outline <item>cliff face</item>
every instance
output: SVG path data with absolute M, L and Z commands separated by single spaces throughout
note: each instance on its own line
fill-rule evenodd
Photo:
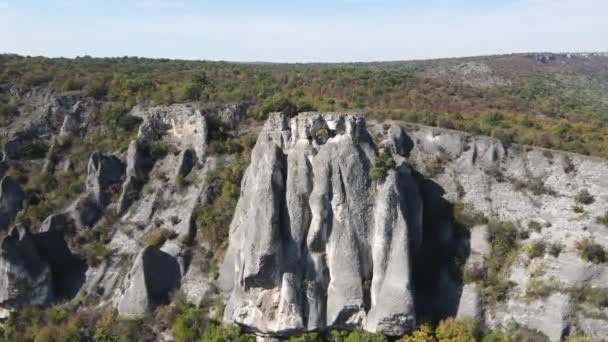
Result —
M 306 113 L 289 120 L 280 115 L 271 116 L 260 134 L 243 183 L 241 196 L 231 228 L 230 244 L 222 271 L 223 287 L 229 296 L 224 318 L 266 334 L 285 334 L 325 328 L 357 327 L 390 335 L 400 335 L 414 327 L 416 319 L 438 319 L 453 316 L 473 319 L 489 327 L 518 325 L 540 332 L 554 341 L 576 331 L 597 337 L 607 336 L 605 304 L 572 297 L 579 290 L 606 294 L 608 268 L 602 261 L 585 259 L 581 245 L 591 241 L 602 249 L 608 246 L 607 228 L 601 219 L 607 213 L 608 163 L 599 159 L 523 146 L 506 146 L 498 140 L 451 131 L 401 123 L 372 123 L 368 128 L 361 117 L 347 115 Z M 396 167 L 388 172 L 385 179 L 374 180 L 371 176 L 378 149 L 371 136 L 395 159 Z M 509 237 L 508 252 L 499 251 L 505 235 Z M 461 216 L 478 216 L 467 222 Z
M 523 146 L 506 146 L 494 139 L 472 136 L 458 132 L 406 124 L 406 130 L 414 145 L 409 160 L 415 167 L 426 172 L 445 192 L 444 198 L 454 203 L 462 203 L 491 219 L 514 223 L 519 236 L 510 260 L 501 260 L 508 266 L 501 272 L 508 289 L 505 294 L 506 299 L 493 304 L 480 303 L 475 310 L 460 312 L 481 319 L 490 326 L 506 326 L 514 322 L 542 332 L 555 342 L 569 332 L 582 331 L 588 335 L 600 338 L 608 337 L 607 302 L 576 299 L 575 293 L 594 292 L 605 299 L 608 282 L 608 266 L 604 257 L 584 260 L 584 245 L 596 244 L 599 249 L 608 247 L 608 225 L 606 220 L 608 208 L 608 161 L 578 155 Z M 488 232 L 488 225 L 477 225 L 472 227 L 469 244 L 472 250 L 464 269 L 488 270 L 487 264 L 492 236 Z M 486 290 L 482 281 L 473 279 L 465 286 L 460 302 L 462 307 L 476 307 L 470 303 Z
M 252 152 L 252 162 L 244 176 L 241 195 L 230 230 L 230 244 L 221 274 L 229 297 L 224 315 L 225 319 L 249 326 L 261 332 L 285 334 L 292 332 L 338 327 L 364 327 L 370 331 L 401 335 L 411 330 L 416 323 L 411 280 L 410 247 L 418 244 L 421 230 L 421 199 L 409 167 L 401 156 L 394 154 L 398 166 L 389 172 L 385 180 L 372 180 L 370 170 L 378 151 L 367 131 L 364 118 L 354 115 L 304 113 L 290 120 L 277 113 L 267 121 Z

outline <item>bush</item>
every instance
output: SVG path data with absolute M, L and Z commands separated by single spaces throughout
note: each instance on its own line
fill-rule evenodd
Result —
M 573 212 L 579 214 L 583 214 L 585 211 L 585 209 L 580 205 L 576 205 L 572 206 L 572 208 Z
M 237 325 L 216 325 L 214 324 L 209 326 L 199 340 L 201 342 L 254 342 L 256 338 L 252 335 L 246 334 L 245 335 Z
M 575 246 L 578 254 L 583 260 L 598 264 L 606 262 L 607 257 L 606 254 L 606 250 L 600 245 L 595 243 L 589 239 L 585 239 L 583 240 L 577 241 Z
M 560 255 L 563 248 L 563 246 L 559 243 L 553 243 L 549 245 L 549 249 L 548 250 L 549 254 L 556 258 Z
M 528 227 L 529 229 L 538 233 L 540 233 L 541 232 L 543 227 L 542 226 L 539 222 L 531 220 L 530 222 L 529 220 Z
M 208 149 L 208 153 L 211 155 L 229 154 L 246 153 L 250 153 L 251 149 L 254 147 L 256 140 L 255 136 L 249 135 L 243 137 L 235 138 L 230 138 L 223 140 L 212 140 L 209 144 Z
M 360 330 L 349 331 L 345 331 L 331 330 L 329 336 L 329 341 L 336 342 L 387 342 L 388 340 L 384 335 L 371 333 Z
M 482 282 L 482 295 L 487 305 L 506 300 L 508 296 L 508 292 L 513 285 L 508 279 L 510 268 L 518 252 L 517 233 L 517 229 L 513 223 L 509 222 L 490 222 L 489 226 L 490 232 L 491 252 L 486 258 L 486 267 L 485 276 Z
M 511 324 L 507 330 L 507 334 L 511 341 L 524 341 L 545 342 L 551 341 L 543 334 L 537 331 L 514 323 L 515 324 Z
M 38 159 L 45 158 L 49 147 L 47 143 L 41 140 L 36 140 L 26 144 L 21 148 L 20 153 L 21 158 L 26 159 Z
M 593 339 L 588 337 L 580 336 L 571 336 L 569 337 L 568 337 L 563 341 L 568 342 L 599 342 L 599 340 Z
M 291 99 L 281 93 L 277 93 L 272 96 L 264 100 L 261 105 L 261 113 L 263 116 L 259 119 L 265 119 L 268 114 L 274 112 L 281 112 L 288 116 L 292 116 L 297 114 L 298 110 L 297 106 Z
M 440 322 L 436 330 L 437 341 L 442 342 L 476 342 L 476 328 L 475 324 L 473 320 L 459 320 L 451 318 Z
M 191 183 L 187 178 L 180 174 L 178 175 L 177 175 L 175 183 L 177 191 L 181 193 L 185 191 L 191 184 Z
M 596 218 L 596 222 L 599 224 L 601 224 L 608 228 L 608 210 L 604 215 Z
M 458 202 L 453 204 L 452 209 L 452 214 L 455 222 L 467 228 L 471 228 L 475 226 L 488 223 L 488 219 L 481 212 L 477 211 L 473 208 L 468 207 L 463 203 Z
M 177 315 L 172 325 L 171 331 L 172 331 L 175 342 L 191 342 L 196 340 L 203 332 L 207 324 L 203 317 L 203 313 L 199 310 L 191 307 L 187 307 L 181 313 Z
M 157 160 L 165 157 L 169 154 L 170 150 L 170 146 L 166 143 L 161 141 L 157 141 L 150 144 L 150 154 L 152 158 Z
M 587 205 L 592 204 L 595 200 L 595 198 L 585 189 L 584 189 L 580 191 L 575 195 L 575 200 L 577 204 Z
M 88 243 L 83 246 L 84 255 L 88 265 L 92 267 L 96 267 L 106 258 L 111 254 L 111 250 L 107 248 L 106 244 L 99 241 L 94 241 L 89 243 Z
M 543 299 L 547 297 L 556 290 L 556 286 L 554 284 L 548 283 L 539 278 L 533 277 L 528 281 L 525 293 L 526 298 L 530 300 Z
M 411 336 L 405 336 L 401 338 L 398 342 L 435 342 L 436 340 L 433 331 L 432 327 L 428 324 L 420 324 L 416 329 Z
M 608 308 L 608 288 L 592 287 L 586 285 L 581 287 L 576 287 L 569 289 L 569 292 L 571 301 L 577 304 L 581 304 L 585 303 L 593 306 L 599 309 Z
M 242 159 L 233 164 L 213 170 L 207 174 L 207 182 L 209 185 L 209 198 L 210 204 L 199 209 L 195 216 L 198 229 L 201 231 L 203 238 L 211 244 L 216 251 L 221 251 L 226 244 L 228 238 L 229 228 L 240 193 L 240 189 L 241 179 L 244 173 L 247 163 L 247 159 Z
M 528 258 L 532 259 L 542 257 L 544 256 L 546 249 L 546 245 L 544 242 L 540 241 L 536 241 L 530 243 L 526 245 L 525 249 L 526 255 L 527 253 Z
M 167 240 L 176 238 L 176 232 L 169 230 L 160 228 L 156 228 L 148 233 L 145 239 L 145 244 L 149 246 L 154 246 L 159 247 L 163 245 Z
M 482 340 L 482 342 L 510 342 L 510 340 L 506 333 L 500 328 L 497 328 L 484 336 Z
M 292 337 L 287 341 L 289 342 L 324 342 L 323 338 L 318 334 L 320 333 L 312 332 L 311 333 L 307 333 L 300 336 Z
M 381 151 L 377 156 L 375 160 L 371 171 L 371 175 L 372 179 L 377 180 L 384 180 L 389 170 L 395 169 L 396 164 L 391 154 L 383 151 Z

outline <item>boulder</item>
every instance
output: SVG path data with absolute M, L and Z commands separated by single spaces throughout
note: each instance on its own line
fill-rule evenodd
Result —
M 132 204 L 134 200 L 138 195 L 154 163 L 147 150 L 143 145 L 136 141 L 132 141 L 129 146 L 127 153 L 126 165 L 126 178 L 123 184 L 117 207 L 117 213 L 120 215 L 124 213 Z
M 120 316 L 127 317 L 139 317 L 143 316 L 159 304 L 164 304 L 168 302 L 170 293 L 180 286 L 181 277 L 180 268 L 178 262 L 168 254 L 153 246 L 146 246 L 139 254 L 135 260 L 132 267 L 127 276 L 126 283 L 126 289 L 119 300 L 117 308 Z
M 237 130 L 241 121 L 245 118 L 248 105 L 243 103 L 239 103 L 235 104 L 216 105 L 206 109 L 204 113 L 210 125 L 221 130 Z
M 92 194 L 95 200 L 102 205 L 106 205 L 108 200 L 107 195 L 108 188 L 113 185 L 120 183 L 124 175 L 125 167 L 121 160 L 113 156 L 107 156 L 99 152 L 94 152 L 89 159 L 86 183 L 86 189 L 87 193 Z
M 145 108 L 137 106 L 131 111 L 131 115 L 142 118 L 143 122 L 139 128 L 138 135 L 138 139 L 142 142 L 147 143 L 155 141 L 162 140 L 172 145 L 179 151 L 185 150 L 190 148 L 194 150 L 198 161 L 204 161 L 206 156 L 207 136 L 207 122 L 201 111 L 188 104 L 176 104 L 169 106 L 162 106 L 151 108 Z
M 9 309 L 16 309 L 26 305 L 42 305 L 50 303 L 54 298 L 53 285 L 50 266 L 40 255 L 30 233 L 25 227 L 15 226 L 10 231 L 0 242 L 0 306 Z

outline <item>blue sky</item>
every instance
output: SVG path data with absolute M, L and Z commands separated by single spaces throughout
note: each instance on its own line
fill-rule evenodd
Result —
M 71 57 L 81 55 L 104 56 L 135 56 L 242 61 L 322 62 L 420 59 L 535 51 L 608 51 L 608 0 L 337 0 L 259 0 L 174 0 L 93 1 L 75 0 L 41 1 L 37 0 L 0 0 L 0 51 L 31 55 L 60 56 Z

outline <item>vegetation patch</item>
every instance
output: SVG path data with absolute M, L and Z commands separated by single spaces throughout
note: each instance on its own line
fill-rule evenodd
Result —
M 530 259 L 539 258 L 544 256 L 547 248 L 545 243 L 542 241 L 536 241 L 529 243 L 525 246 L 524 250 L 525 250 L 526 254 Z
M 583 189 L 576 194 L 574 198 L 577 204 L 586 205 L 592 204 L 595 200 L 594 196 L 593 196 L 585 189 Z
M 157 160 L 162 159 L 168 155 L 171 151 L 172 150 L 171 146 L 167 143 L 162 141 L 155 141 L 151 143 L 149 147 L 150 155 L 152 158 Z
M 469 229 L 473 227 L 478 225 L 487 224 L 488 220 L 482 212 L 478 211 L 471 207 L 461 202 L 457 202 L 452 205 L 452 215 L 456 223 L 460 225 Z
M 608 227 L 608 211 L 605 211 L 607 212 L 603 215 L 596 218 L 596 222 L 599 224 L 604 225 L 607 229 Z
M 556 258 L 560 255 L 563 249 L 563 245 L 559 243 L 552 243 L 549 245 L 548 252 L 549 254 Z
M 371 175 L 372 179 L 377 180 L 383 180 L 386 178 L 388 171 L 392 170 L 396 168 L 396 164 L 392 156 L 389 152 L 381 151 L 376 157 L 371 171 Z
M 248 164 L 247 156 L 244 156 L 232 164 L 210 171 L 207 175 L 208 190 L 210 203 L 198 210 L 195 216 L 197 226 L 203 238 L 211 244 L 213 250 L 222 251 L 225 249 L 228 238 L 229 228 L 240 193 L 241 179 Z
M 543 279 L 539 277 L 532 277 L 528 282 L 526 287 L 525 294 L 526 299 L 531 300 L 535 300 L 542 299 L 546 298 L 559 289 L 557 282 L 552 279 L 548 281 Z
M 533 231 L 539 233 L 541 232 L 543 227 L 541 223 L 537 222 L 538 221 L 530 220 L 528 224 L 528 228 Z
M 577 241 L 575 245 L 577 253 L 583 260 L 598 264 L 607 262 L 607 253 L 603 246 L 596 243 L 589 239 L 582 239 L 584 240 Z
M 167 240 L 175 239 L 178 234 L 171 230 L 160 228 L 155 228 L 148 233 L 144 239 L 144 243 L 148 246 L 152 246 L 159 247 L 163 245 Z
M 506 300 L 508 297 L 508 293 L 513 284 L 508 280 L 511 266 L 517 255 L 519 248 L 517 238 L 517 228 L 512 222 L 489 222 L 490 233 L 491 251 L 485 260 L 486 269 L 481 282 L 483 299 L 488 304 L 492 304 Z
M 569 289 L 570 298 L 573 303 L 578 304 L 587 304 L 599 309 L 608 308 L 608 288 L 592 287 L 587 285 L 580 287 L 576 287 Z

